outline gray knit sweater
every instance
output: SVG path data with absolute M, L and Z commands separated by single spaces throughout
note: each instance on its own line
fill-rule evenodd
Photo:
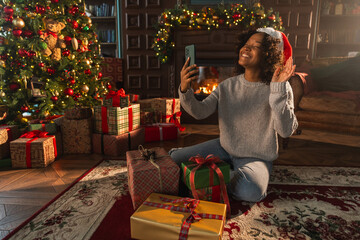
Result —
M 269 86 L 261 82 L 250 82 L 245 79 L 244 74 L 242 74 L 223 81 L 219 85 L 209 96 L 202 101 L 198 101 L 194 96 L 192 88 L 183 94 L 179 89 L 180 102 L 185 110 L 196 119 L 203 119 L 214 113 L 218 106 L 218 114 L 221 146 L 231 155 L 235 157 L 248 157 L 257 158 L 269 161 L 275 160 L 278 156 L 278 148 L 277 133 L 283 137 L 289 137 L 294 132 L 298 125 L 294 112 L 293 93 L 290 84 L 287 82 L 275 83 L 271 82 Z

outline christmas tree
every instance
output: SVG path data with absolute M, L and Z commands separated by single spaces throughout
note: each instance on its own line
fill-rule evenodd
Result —
M 65 109 L 77 106 L 92 106 L 100 104 L 98 98 L 110 88 L 102 77 L 101 68 L 100 46 L 91 20 L 85 13 L 85 4 L 83 0 L 0 0 L 0 10 L 1 14 L 0 23 L 0 72 L 1 76 L 0 87 L 0 104 L 9 108 L 5 122 L 26 124 L 27 119 L 23 117 L 24 113 L 30 113 L 32 118 L 42 118 L 49 115 L 62 114 Z

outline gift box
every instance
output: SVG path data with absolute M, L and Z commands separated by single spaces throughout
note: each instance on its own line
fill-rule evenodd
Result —
M 117 91 L 109 91 L 109 92 L 105 97 L 103 100 L 103 106 L 110 107 L 118 107 L 122 108 L 130 106 L 129 105 L 130 100 L 128 95 L 126 95 L 124 90 L 122 89 L 121 89 Z
M 6 158 L 10 156 L 10 142 L 18 138 L 19 136 L 19 130 L 17 126 L 15 125 L 2 125 L 4 126 L 0 126 L 0 159 Z
M 219 178 L 217 174 L 213 172 L 215 171 L 205 165 L 200 167 L 196 170 L 196 171 L 194 175 L 194 183 L 195 189 L 199 189 L 211 186 L 215 186 L 220 184 Z M 190 172 L 199 165 L 192 161 L 181 162 L 182 176 L 183 182 L 186 184 L 189 189 L 191 189 L 190 178 Z M 217 166 L 221 171 L 224 177 L 225 184 L 229 183 L 230 181 L 230 165 L 227 163 L 220 161 L 222 162 L 216 163 Z M 210 181 L 210 177 L 213 176 L 213 182 L 211 185 Z
M 169 123 L 160 123 L 158 124 L 148 125 L 144 126 L 145 128 L 145 142 L 164 141 L 169 140 L 173 140 L 178 138 L 180 134 L 179 130 L 175 124 Z
M 139 98 L 140 100 L 140 95 L 134 94 L 128 94 L 129 96 L 130 103 L 138 103 Z
M 223 231 L 226 217 L 226 205 L 224 204 L 198 200 L 187 198 L 181 198 L 162 194 L 152 193 L 140 207 L 135 212 L 130 218 L 131 234 L 131 238 L 136 239 L 147 239 L 151 240 L 166 239 L 197 239 L 218 240 L 222 238 Z
M 190 158 L 189 161 L 181 162 L 182 176 L 183 181 L 191 191 L 194 198 L 199 199 L 203 199 L 212 200 L 213 198 L 219 202 L 220 197 L 227 206 L 227 211 L 230 211 L 230 206 L 228 197 L 227 193 L 226 184 L 230 182 L 230 165 L 222 161 L 217 157 L 213 155 L 209 155 L 205 158 L 199 155 Z M 220 192 L 216 193 L 217 188 L 210 188 L 214 186 L 219 186 Z M 211 190 L 211 196 L 207 195 L 207 191 Z
M 54 136 L 47 135 L 47 132 L 43 132 L 38 130 L 35 130 L 24 134 L 19 138 L 15 140 L 10 142 L 10 147 L 12 166 L 14 168 L 36 168 L 45 167 L 54 161 L 57 155 L 56 141 Z
M 61 127 L 61 131 L 63 144 L 64 154 L 73 154 L 82 153 L 86 154 L 91 153 L 92 127 L 92 122 L 91 118 L 79 120 L 72 120 L 64 118 Z
M 114 135 L 119 135 L 136 129 L 140 127 L 140 104 L 134 104 L 130 106 L 125 108 L 116 107 L 112 107 L 96 106 L 94 109 L 95 133 L 100 133 Z
M 150 150 L 145 150 L 141 151 L 137 150 L 126 152 L 126 155 L 128 170 L 129 191 L 131 196 L 134 209 L 140 206 L 145 199 L 153 192 L 164 193 L 174 195 L 178 195 L 179 174 L 180 170 L 178 166 L 171 158 L 166 150 L 159 147 L 157 147 Z M 146 153 L 150 151 L 150 152 L 154 153 L 150 156 Z
M 64 115 L 66 119 L 74 120 L 78 120 L 87 119 L 91 118 L 93 114 L 93 110 L 91 108 L 85 107 L 83 108 L 77 108 L 67 109 L 64 111 Z
M 29 129 L 30 131 L 37 130 L 45 131 L 49 133 L 50 134 L 55 134 L 58 130 L 58 125 L 54 122 L 50 120 L 40 120 L 36 119 L 38 120 L 31 120 L 30 122 Z
M 178 120 L 180 122 L 180 115 L 178 114 L 179 116 L 176 116 L 176 113 L 180 113 L 180 100 L 177 98 L 153 98 L 149 99 L 144 99 L 137 101 L 140 103 L 141 107 L 141 111 L 143 111 L 147 109 L 152 109 L 156 111 L 162 112 L 162 116 L 163 122 L 170 122 L 172 116 L 175 114 L 175 116 Z
M 197 196 L 199 200 L 202 200 L 216 202 L 222 202 L 221 190 L 220 185 L 216 185 L 216 186 L 207 187 L 199 189 L 195 189 L 196 193 Z M 189 190 L 189 195 L 194 197 L 191 190 Z
M 161 112 L 150 109 L 146 109 L 146 110 L 140 112 L 140 124 L 143 125 L 147 125 L 157 123 L 161 123 L 162 121 Z
M 111 156 L 125 156 L 126 151 L 137 149 L 139 145 L 144 144 L 145 132 L 144 128 L 140 128 L 120 135 L 108 135 L 93 133 L 92 137 L 93 151 L 95 153 L 103 154 Z

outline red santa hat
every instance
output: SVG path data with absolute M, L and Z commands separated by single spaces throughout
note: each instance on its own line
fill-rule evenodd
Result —
M 255 31 L 259 32 L 263 32 L 275 38 L 280 40 L 280 42 L 278 45 L 279 49 L 283 52 L 284 60 L 284 65 L 288 59 L 289 58 L 292 56 L 292 48 L 288 40 L 288 39 L 284 33 L 276 30 L 270 27 L 265 27 L 267 28 L 259 28 Z

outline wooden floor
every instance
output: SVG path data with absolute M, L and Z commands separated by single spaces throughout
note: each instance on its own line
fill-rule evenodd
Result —
M 52 164 L 46 168 L 40 169 L 18 169 L 0 168 L 0 240 L 5 236 L 66 188 L 71 183 L 89 169 L 101 160 L 108 157 L 95 154 L 90 155 L 70 155 L 62 156 Z M 287 148 L 282 150 L 282 144 L 280 144 L 279 158 L 273 164 L 290 165 L 350 166 L 360 167 L 360 136 L 345 136 L 337 134 L 331 134 L 303 130 L 301 135 L 291 137 Z M 165 142 L 158 142 L 145 145 L 146 148 L 161 146 L 168 150 L 174 147 L 179 147 L 188 146 L 199 143 L 218 137 L 218 127 L 215 125 L 185 125 L 187 128 L 178 140 Z

